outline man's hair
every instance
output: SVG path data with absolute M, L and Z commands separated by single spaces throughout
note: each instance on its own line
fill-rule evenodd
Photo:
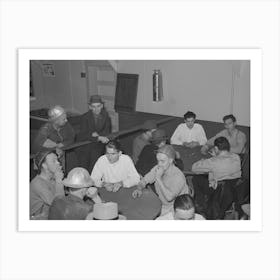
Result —
M 174 208 L 175 212 L 177 210 L 175 209 L 188 210 L 195 207 L 194 204 L 193 200 L 191 196 L 187 194 L 184 194 L 177 197 L 176 198 L 174 202 Z
M 189 111 L 184 114 L 184 118 L 185 120 L 189 118 L 193 118 L 196 119 L 196 114 L 190 111 Z
M 236 122 L 236 118 L 231 114 L 229 115 L 227 115 L 223 117 L 223 122 L 224 122 L 229 119 L 230 119 L 234 122 Z
M 110 148 L 114 149 L 119 152 L 120 150 L 121 152 L 121 146 L 119 142 L 120 141 L 115 140 L 111 140 L 106 144 L 106 148 Z
M 226 139 L 228 138 L 223 137 L 220 137 L 216 138 L 214 142 L 214 146 L 215 146 L 221 151 L 230 151 L 230 144 L 228 140 Z

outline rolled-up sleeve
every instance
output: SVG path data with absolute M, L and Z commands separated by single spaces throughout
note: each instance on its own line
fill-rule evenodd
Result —
M 181 126 L 179 125 L 174 132 L 170 140 L 170 143 L 174 145 L 181 145 L 184 143 L 181 140 L 181 136 L 182 132 L 181 130 Z

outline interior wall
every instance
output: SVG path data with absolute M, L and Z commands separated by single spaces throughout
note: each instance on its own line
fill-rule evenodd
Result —
M 237 118 L 237 120 L 240 125 L 250 126 L 250 66 L 248 61 L 243 61 L 238 68 L 229 61 L 205 61 L 143 60 L 121 60 L 113 61 L 119 73 L 130 73 L 139 74 L 139 79 L 136 108 L 137 111 L 165 115 L 171 115 L 181 117 L 188 110 L 194 111 L 197 115 L 197 119 L 219 122 L 221 122 L 223 116 L 232 112 Z M 87 83 L 86 78 L 81 78 L 81 72 L 86 72 L 85 61 L 32 61 L 32 67 L 33 83 L 36 100 L 30 102 L 31 110 L 45 107 L 49 107 L 56 104 L 60 104 L 69 111 L 79 113 L 83 113 L 87 111 Z M 160 69 L 163 76 L 163 83 L 164 101 L 157 103 L 152 101 L 152 75 L 154 69 Z M 42 73 L 42 62 L 53 63 L 55 68 L 55 77 L 44 77 Z
M 239 78 L 233 81 L 233 69 L 231 61 L 182 61 L 184 60 L 176 61 L 137 60 L 131 61 L 118 61 L 118 72 L 139 74 L 139 78 L 136 111 L 167 115 L 181 116 L 188 110 L 194 111 L 197 115 L 197 119 L 220 122 L 223 116 L 232 112 L 236 116 L 240 125 L 250 126 L 250 90 L 248 77 L 250 77 L 249 68 L 249 62 L 244 62 L 245 66 L 243 66 Z M 164 101 L 157 103 L 152 101 L 152 75 L 154 69 L 160 69 L 163 76 L 163 85 Z M 234 88 L 234 99 L 231 104 L 232 88 Z
M 36 99 L 34 101 L 30 101 L 30 108 L 31 110 L 50 107 L 50 106 L 58 104 L 64 107 L 68 111 L 79 113 L 84 113 L 87 109 L 87 102 L 86 79 L 81 77 L 81 72 L 85 72 L 85 68 L 84 61 L 78 61 L 57 60 L 51 61 L 32 61 L 31 65 L 32 69 L 34 93 Z M 42 70 L 42 63 L 54 63 L 55 77 L 44 77 Z

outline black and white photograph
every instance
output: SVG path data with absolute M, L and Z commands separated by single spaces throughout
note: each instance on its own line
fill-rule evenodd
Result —
M 163 225 L 163 220 L 186 220 L 176 225 L 189 228 L 187 220 L 195 220 L 189 226 L 202 225 L 203 221 L 242 221 L 243 225 L 250 225 L 251 219 L 250 141 L 252 88 L 256 97 L 257 93 L 250 83 L 255 83 L 253 75 L 261 69 L 256 66 L 260 61 L 260 51 L 252 49 L 243 51 L 223 50 L 228 59 L 215 58 L 215 50 L 208 53 L 208 59 L 163 59 L 67 60 L 39 60 L 29 59 L 29 84 L 33 85 L 29 116 L 30 125 L 29 138 L 29 184 L 29 220 L 108 220 L 145 221 L 154 220 L 153 228 Z M 51 79 L 45 75 L 45 65 L 51 65 L 56 71 L 55 77 Z M 25 54 L 34 50 L 19 50 L 20 59 L 26 59 Z M 243 55 L 243 59 L 229 59 L 235 54 Z M 192 55 L 191 50 L 183 50 L 184 54 Z M 196 55 L 205 55 L 205 51 L 197 51 Z M 255 198 L 254 205 L 259 208 L 259 201 Z M 95 222 L 94 228 L 98 230 L 100 223 Z M 155 50 L 148 50 L 151 58 Z M 98 50 L 89 50 L 94 56 Z M 166 54 L 172 55 L 173 50 L 168 50 Z M 142 50 L 132 52 L 137 56 Z M 20 198 L 20 203 L 27 203 Z M 125 225 L 123 221 L 119 226 Z

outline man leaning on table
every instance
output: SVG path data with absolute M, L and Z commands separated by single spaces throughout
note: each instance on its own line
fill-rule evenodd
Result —
M 151 169 L 141 180 L 136 189 L 132 194 L 134 198 L 138 197 L 142 195 L 142 191 L 147 184 L 153 184 L 154 182 L 156 192 L 158 195 L 162 203 L 161 215 L 164 215 L 172 209 L 174 201 L 177 196 L 182 194 L 189 193 L 190 191 L 188 186 L 184 175 L 181 170 L 177 168 L 174 164 L 174 160 L 176 155 L 174 148 L 170 145 L 166 145 L 158 149 L 157 154 L 157 160 L 158 164 Z
M 171 138 L 171 144 L 180 145 L 182 145 L 191 148 L 195 148 L 193 147 L 204 145 L 207 141 L 206 134 L 201 124 L 195 123 L 196 118 L 196 114 L 190 111 L 188 111 L 184 116 L 184 120 L 185 122 L 179 125 L 178 126 L 174 132 Z
M 92 171 L 91 176 L 93 180 L 96 187 L 105 187 L 107 191 L 111 191 L 116 192 L 121 188 L 129 188 L 138 184 L 140 180 L 140 176 L 137 171 L 135 167 L 131 158 L 127 155 L 122 154 L 119 142 L 115 140 L 110 140 L 106 145 L 106 154 L 100 157 L 97 161 Z
M 241 177 L 241 164 L 240 157 L 236 154 L 230 152 L 230 145 L 228 140 L 224 137 L 218 137 L 214 142 L 213 157 L 207 159 L 203 159 L 198 161 L 194 163 L 192 167 L 192 171 L 196 173 L 208 173 L 208 179 L 204 176 L 193 176 L 193 183 L 195 191 L 195 199 L 197 204 L 201 206 L 204 204 L 205 198 L 210 196 L 213 191 L 217 188 L 219 181 L 226 180 L 236 179 Z

